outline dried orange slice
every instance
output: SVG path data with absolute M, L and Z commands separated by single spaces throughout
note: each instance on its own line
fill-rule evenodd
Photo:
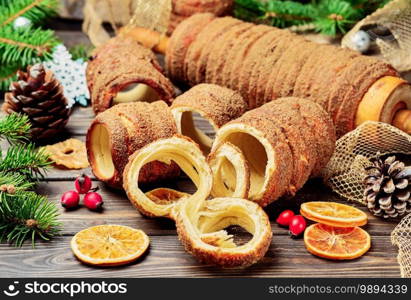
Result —
M 85 229 L 77 233 L 71 240 L 71 248 L 75 256 L 81 261 L 90 265 L 107 266 L 115 266 L 127 264 L 136 260 L 146 251 L 149 245 L 149 238 L 144 232 L 127 226 L 115 225 L 100 225 Z
M 300 213 L 308 219 L 324 224 L 337 227 L 352 227 L 365 225 L 367 222 L 367 215 L 362 211 L 354 207 L 347 205 L 334 202 L 324 202 L 307 202 L 302 204 L 300 208 Z
M 371 239 L 369 234 L 364 230 L 358 227 L 345 228 L 329 226 L 328 225 L 316 223 L 308 227 L 305 231 L 304 236 L 304 240 L 307 250 L 314 255 L 325 258 L 337 260 L 346 260 L 358 258 L 367 252 L 371 245 Z

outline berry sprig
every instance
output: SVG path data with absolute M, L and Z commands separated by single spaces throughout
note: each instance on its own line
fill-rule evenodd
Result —
M 80 203 L 80 195 L 85 195 L 83 198 L 83 204 L 90 210 L 97 211 L 101 211 L 104 202 L 102 196 L 97 192 L 99 188 L 98 187 L 92 188 L 92 182 L 89 176 L 84 174 L 75 179 L 75 190 L 71 190 L 63 194 L 61 198 L 61 205 L 67 209 L 73 209 L 79 207 Z
M 289 232 L 292 237 L 297 237 L 301 235 L 305 230 L 307 226 L 306 222 L 303 216 L 299 215 L 295 215 L 293 211 L 289 210 L 284 210 L 278 217 L 276 221 L 280 226 L 287 227 L 289 228 Z

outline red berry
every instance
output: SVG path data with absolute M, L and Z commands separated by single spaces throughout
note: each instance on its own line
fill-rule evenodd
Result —
M 75 180 L 75 187 L 79 194 L 85 194 L 91 189 L 92 185 L 92 182 L 89 176 L 83 174 Z
M 291 220 L 289 227 L 290 234 L 295 237 L 299 236 L 301 234 L 305 231 L 306 227 L 306 222 L 303 216 L 299 215 L 295 215 Z
M 96 192 L 88 192 L 85 196 L 83 202 L 86 207 L 91 210 L 101 210 L 103 203 L 104 203 L 102 198 L 100 194 Z
M 67 209 L 68 209 L 77 207 L 79 204 L 79 199 L 80 201 L 79 193 L 76 191 L 72 190 L 67 192 L 66 192 L 62 195 L 61 200 L 61 205 Z
M 284 226 L 289 226 L 290 223 L 292 218 L 294 217 L 294 212 L 290 210 L 285 210 L 279 215 L 276 221 L 279 225 Z

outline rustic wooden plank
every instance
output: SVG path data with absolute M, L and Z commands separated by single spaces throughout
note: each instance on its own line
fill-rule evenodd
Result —
M 258 263 L 246 269 L 222 269 L 198 263 L 192 256 L 185 251 L 176 236 L 150 236 L 151 246 L 148 253 L 137 262 L 129 266 L 113 268 L 96 268 L 84 265 L 78 262 L 73 256 L 69 246 L 71 237 L 60 237 L 48 243 L 40 242 L 34 250 L 28 245 L 19 250 L 15 249 L 4 244 L 0 245 L 0 249 L 2 257 L 0 261 L 0 277 L 132 277 L 221 277 L 225 276 L 236 277 L 384 277 L 400 277 L 399 267 L 394 254 L 395 249 L 391 245 L 388 237 L 374 237 L 371 250 L 364 256 L 356 260 L 344 262 L 329 261 L 315 257 L 307 252 L 301 239 L 294 240 L 284 236 L 275 236 L 265 258 Z
M 81 208 L 73 211 L 66 211 L 58 204 L 61 214 L 60 219 L 63 223 L 63 229 L 62 233 L 66 235 L 73 235 L 77 232 L 90 226 L 104 224 L 120 224 L 142 229 L 151 235 L 176 235 L 174 222 L 168 220 L 159 218 L 155 219 L 143 217 L 131 204 L 123 191 L 115 190 L 107 187 L 101 183 L 96 183 L 100 188 L 100 192 L 105 202 L 104 209 L 102 213 L 91 212 L 85 208 Z M 293 199 L 281 199 L 269 206 L 265 209 L 271 220 L 273 233 L 275 235 L 287 235 L 289 231 L 279 226 L 274 222 L 279 212 L 288 208 L 297 212 L 301 202 L 320 200 L 327 201 L 331 200 L 346 203 L 335 196 L 324 186 L 319 186 L 316 181 L 310 181 Z M 61 195 L 65 192 L 74 188 L 73 181 L 64 182 L 55 181 L 47 183 L 41 183 L 37 189 L 40 194 L 47 195 L 50 200 L 59 203 Z M 373 236 L 389 236 L 395 226 L 395 222 L 384 221 L 376 217 L 369 215 L 369 224 L 363 227 Z M 193 192 L 194 189 L 189 180 L 183 178 L 169 183 L 166 186 L 187 192 Z M 356 204 L 356 206 L 365 211 L 367 209 Z
M 0 261 L 0 277 L 86 277 L 90 276 L 109 277 L 219 277 L 224 276 L 245 277 L 400 277 L 399 268 L 396 260 L 397 250 L 390 243 L 390 233 L 396 225 L 394 221 L 385 221 L 369 215 L 369 224 L 364 227 L 372 236 L 372 248 L 364 257 L 348 262 L 339 262 L 324 260 L 313 256 L 306 251 L 301 239 L 293 240 L 287 236 L 287 230 L 276 225 L 274 221 L 279 211 L 288 208 L 298 211 L 299 204 L 306 201 L 325 200 L 344 202 L 330 191 L 319 181 L 314 180 L 309 182 L 293 199 L 282 199 L 267 207 L 266 211 L 270 217 L 274 236 L 272 244 L 266 256 L 260 263 L 243 270 L 224 270 L 211 266 L 199 264 L 192 256 L 185 252 L 176 235 L 175 226 L 172 221 L 163 219 L 152 219 L 141 216 L 127 199 L 124 192 L 111 189 L 98 182 L 105 201 L 105 210 L 101 213 L 91 212 L 84 208 L 72 211 L 66 211 L 59 206 L 61 214 L 60 219 L 63 224 L 62 236 L 56 238 L 48 243 L 39 241 L 35 250 L 28 244 L 21 249 L 16 249 L 0 243 L 0 250 L 2 257 Z M 110 269 L 95 268 L 83 265 L 74 258 L 69 248 L 69 242 L 73 234 L 90 226 L 109 223 L 122 224 L 142 229 L 150 235 L 151 245 L 149 253 L 137 263 L 129 266 Z M 48 196 L 51 201 L 59 202 L 62 193 L 73 188 L 73 179 L 83 171 L 91 175 L 90 169 L 80 170 L 63 170 L 52 168 L 47 175 L 48 182 L 41 182 L 37 191 Z M 58 141 L 73 136 L 84 141 L 87 129 L 94 116 L 91 108 L 76 107 L 67 126 L 66 132 L 58 137 Z M 72 22 L 56 24 L 57 33 L 69 47 L 79 43 L 88 43 L 87 37 L 79 31 L 79 22 Z M 193 190 L 188 180 L 183 179 L 169 185 L 180 190 L 189 192 Z M 206 128 L 205 123 L 199 122 L 199 128 Z M 354 204 L 361 209 L 367 211 L 364 207 Z

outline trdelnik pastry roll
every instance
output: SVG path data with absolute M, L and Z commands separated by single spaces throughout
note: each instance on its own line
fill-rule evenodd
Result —
M 166 53 L 166 64 L 168 74 L 173 81 L 186 83 L 192 86 L 201 83 L 219 84 L 240 92 L 251 110 L 268 102 L 284 97 L 299 97 L 311 100 L 319 104 L 332 116 L 338 137 L 356 128 L 357 112 L 361 114 L 361 103 L 368 90 L 372 87 L 379 86 L 379 80 L 389 77 L 398 78 L 399 75 L 392 66 L 373 57 L 364 56 L 354 51 L 329 45 L 319 45 L 291 32 L 268 26 L 247 23 L 231 17 L 222 17 L 218 18 L 208 14 L 198 14 L 183 21 L 175 30 L 169 41 Z M 392 97 L 385 93 L 383 98 L 386 105 L 372 105 L 369 110 L 378 112 L 380 118 L 387 122 L 391 123 L 398 110 L 411 108 L 411 97 Z M 411 89 L 404 84 L 401 89 L 410 95 Z
M 183 135 L 187 136 L 194 140 L 200 147 L 205 154 L 209 154 L 213 140 L 212 134 L 218 131 L 219 128 L 228 122 L 241 116 L 248 108 L 246 103 L 239 93 L 224 87 L 212 84 L 199 84 L 176 98 L 171 107 L 171 111 L 175 120 L 178 132 Z M 207 130 L 211 131 L 208 136 L 201 127 L 200 129 L 197 125 L 194 118 L 203 119 L 203 126 L 208 126 Z
M 90 91 L 93 110 L 97 113 L 102 112 L 114 105 L 119 103 L 140 101 L 153 102 L 151 101 L 162 100 L 171 103 L 174 95 L 174 87 L 168 78 L 164 76 L 163 71 L 153 52 L 137 43 L 133 39 L 120 37 L 115 37 L 103 45 L 95 49 L 88 65 L 86 73 L 88 87 Z
M 272 239 L 271 227 L 268 216 L 259 205 L 245 199 L 235 198 L 222 198 L 208 199 L 213 183 L 212 173 L 205 157 L 197 144 L 187 137 L 177 135 L 170 138 L 160 139 L 136 151 L 129 160 L 124 172 L 124 187 L 131 203 L 138 208 L 142 214 L 153 217 L 167 217 L 176 221 L 178 235 L 186 250 L 203 263 L 213 264 L 223 267 L 245 267 L 255 263 L 261 259 L 267 251 Z M 143 166 L 154 161 L 160 161 L 165 164 L 176 163 L 193 182 L 196 187 L 196 191 L 192 195 L 164 188 L 145 193 L 141 190 L 138 179 Z M 253 236 L 248 242 L 239 245 L 234 241 L 234 237 L 225 230 L 232 225 L 237 225 L 242 227 Z
M 243 116 L 228 123 L 219 129 L 208 160 L 213 172 L 213 185 L 212 194 L 216 197 L 239 197 L 249 199 L 264 207 L 284 195 L 294 195 L 305 183 L 312 176 L 318 176 L 321 170 L 328 162 L 334 150 L 336 137 L 334 127 L 330 117 L 323 108 L 314 102 L 299 98 L 282 98 L 245 113 Z
M 93 172 L 98 179 L 114 187 L 118 188 L 122 186 L 122 175 L 124 168 L 127 163 L 129 158 L 135 151 L 156 140 L 162 138 L 170 137 L 177 133 L 175 124 L 170 109 L 165 102 L 161 101 L 150 103 L 140 102 L 119 104 L 97 115 L 88 130 L 86 142 L 88 157 Z M 175 164 L 169 165 L 154 161 L 149 165 L 145 166 L 142 171 L 139 178 L 139 182 L 149 182 L 175 176 L 179 174 L 179 169 Z

